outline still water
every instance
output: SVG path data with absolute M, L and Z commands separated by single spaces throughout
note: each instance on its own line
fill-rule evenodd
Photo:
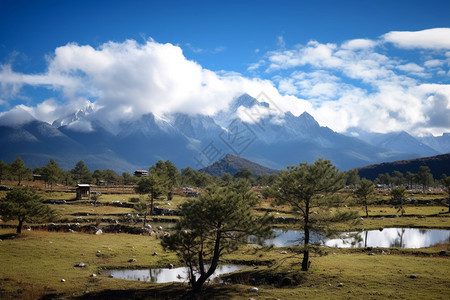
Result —
M 406 228 L 387 228 L 382 230 L 372 230 L 355 233 L 345 233 L 341 234 L 341 238 L 333 239 L 326 239 L 317 234 L 311 234 L 311 242 L 315 243 L 319 242 L 327 246 L 344 248 L 357 247 L 389 247 L 412 248 L 420 248 L 442 243 L 446 243 L 450 242 L 450 230 Z M 302 231 L 290 230 L 285 231 L 281 230 L 274 230 L 276 238 L 265 240 L 264 244 L 268 245 L 272 244 L 277 247 L 282 247 L 300 244 L 304 235 Z M 352 234 L 356 234 L 358 237 L 351 237 Z
M 111 270 L 107 271 L 104 275 L 108 276 L 112 276 L 115 278 L 142 281 L 159 283 L 176 282 L 188 282 L 188 267 L 181 267 L 172 269 L 164 268 L 147 269 L 135 270 Z M 220 275 L 233 272 L 242 269 L 246 266 L 234 265 L 219 265 L 213 275 L 208 280 L 212 280 Z

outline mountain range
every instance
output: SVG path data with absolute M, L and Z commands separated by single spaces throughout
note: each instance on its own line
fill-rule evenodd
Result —
M 79 160 L 83 160 L 90 169 L 113 169 L 118 172 L 131 172 L 137 169 L 145 169 L 159 160 L 170 160 L 180 168 L 190 166 L 196 169 L 201 169 L 224 157 L 228 153 L 245 158 L 273 169 L 280 169 L 306 161 L 311 163 L 319 157 L 331 160 L 341 171 L 377 163 L 435 155 L 450 152 L 450 133 L 439 137 L 429 137 L 418 140 L 405 132 L 382 134 L 376 134 L 359 131 L 358 137 L 341 134 L 319 124 L 311 115 L 305 112 L 299 116 L 295 116 L 289 112 L 281 113 L 271 104 L 259 101 L 249 95 L 245 94 L 234 99 L 227 110 L 223 110 L 213 116 L 178 113 L 166 117 L 148 113 L 137 119 L 110 124 L 101 117 L 102 111 L 89 102 L 83 107 L 69 114 L 56 119 L 52 124 L 36 119 L 25 111 L 20 112 L 21 122 L 12 122 L 14 116 L 11 112 L 0 115 L 0 159 L 9 162 L 20 156 L 29 167 L 43 166 L 51 159 L 55 159 L 63 169 L 71 169 Z

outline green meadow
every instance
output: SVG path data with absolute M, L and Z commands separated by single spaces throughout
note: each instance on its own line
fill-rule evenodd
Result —
M 252 245 L 241 246 L 236 252 L 224 256 L 220 263 L 234 263 L 246 265 L 245 269 L 223 276 L 225 284 L 216 280 L 206 285 L 204 289 L 196 298 L 201 299 L 439 299 L 448 299 L 450 295 L 450 264 L 449 255 L 449 243 L 418 249 L 380 248 L 367 249 L 363 248 L 345 249 L 320 247 L 320 254 L 313 254 L 311 268 L 306 272 L 301 271 L 301 252 L 299 247 L 256 247 Z M 151 216 L 147 218 L 155 231 L 143 234 L 107 233 L 97 235 L 85 232 L 54 232 L 36 228 L 37 224 L 25 224 L 32 227 L 19 235 L 15 234 L 14 221 L 0 224 L 0 299 L 178 299 L 191 297 L 186 283 L 153 283 L 110 278 L 106 274 L 107 269 L 130 269 L 165 268 L 172 264 L 176 266 L 183 266 L 174 252 L 164 250 L 160 244 L 163 233 L 170 232 L 167 221 L 176 221 L 177 216 Z M 96 205 L 86 200 L 74 200 L 74 193 L 41 191 L 41 196 L 46 200 L 66 200 L 66 204 L 51 204 L 58 215 L 57 225 L 79 223 L 83 225 L 107 226 L 114 221 L 123 224 L 125 215 L 133 213 L 132 207 L 113 206 L 113 200 L 132 205 L 132 199 L 140 196 L 136 194 L 102 194 Z M 450 217 L 445 207 L 437 205 L 406 205 L 404 217 L 387 217 L 396 214 L 396 209 L 384 202 L 369 207 L 369 217 L 350 227 L 345 224 L 336 224 L 339 230 L 354 230 L 403 227 L 450 229 Z M 268 211 L 276 217 L 297 218 L 287 206 L 275 206 L 270 199 L 264 199 L 255 207 L 255 211 L 262 214 Z M 161 199 L 154 204 L 161 208 L 174 209 L 188 199 L 176 194 L 173 200 Z M 364 210 L 352 203 L 352 198 L 348 197 L 344 206 L 333 209 L 358 210 L 359 216 L 365 216 Z M 273 226 L 289 229 L 300 229 L 298 224 L 294 222 L 287 224 L 273 224 Z M 416 199 L 431 199 L 445 195 L 415 194 Z M 141 227 L 141 222 L 130 222 L 126 226 Z M 163 224 L 164 229 L 159 231 L 155 226 Z M 248 290 L 256 286 L 259 290 L 255 292 Z M 82 262 L 86 267 L 77 267 Z

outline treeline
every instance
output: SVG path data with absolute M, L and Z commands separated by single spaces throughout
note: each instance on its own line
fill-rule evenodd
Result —
M 10 163 L 6 163 L 0 159 L 0 185 L 2 180 L 17 181 L 20 186 L 23 181 L 40 180 L 52 187 L 57 184 L 72 186 L 82 183 L 101 185 L 137 185 L 139 177 L 124 171 L 121 176 L 111 169 L 102 170 L 98 169 L 91 171 L 83 161 L 79 161 L 71 170 L 64 170 L 52 159 L 44 166 L 32 169 L 27 167 L 21 158 L 19 157 Z M 154 165 L 149 168 L 149 175 L 156 174 L 161 177 L 165 182 L 167 177 L 171 178 L 173 187 L 195 187 L 204 188 L 210 185 L 226 186 L 240 179 L 244 179 L 254 186 L 271 186 L 278 178 L 280 174 L 264 174 L 256 176 L 247 168 L 242 169 L 234 175 L 227 173 L 220 177 L 207 174 L 193 169 L 189 167 L 178 170 L 176 166 L 169 160 L 164 162 L 160 160 Z M 383 185 L 389 187 L 404 186 L 410 189 L 421 189 L 425 190 L 431 187 L 439 187 L 447 176 L 444 174 L 439 178 L 434 178 L 430 169 L 428 166 L 421 166 L 417 173 L 394 171 L 391 173 L 384 173 L 378 174 L 377 178 L 372 181 L 375 185 Z M 361 180 L 357 169 L 344 172 L 345 184 L 350 187 L 357 187 Z
M 443 182 L 447 176 L 446 174 L 442 174 L 439 178 L 434 178 L 430 168 L 427 166 L 420 166 L 418 172 L 414 173 L 406 170 L 406 174 L 396 170 L 391 173 L 380 173 L 372 182 L 376 185 L 381 185 L 392 188 L 398 186 L 404 186 L 409 189 L 421 189 L 424 191 L 429 188 L 434 187 L 441 187 Z M 358 170 L 354 169 L 347 172 L 346 181 L 347 186 L 357 186 L 360 181 L 360 177 L 358 174 Z

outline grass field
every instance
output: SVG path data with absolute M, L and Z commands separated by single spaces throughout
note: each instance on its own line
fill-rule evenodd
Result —
M 272 247 L 259 249 L 250 245 L 244 246 L 234 253 L 224 256 L 223 262 L 246 264 L 252 267 L 232 275 L 232 284 L 211 284 L 199 295 L 199 299 L 431 299 L 450 299 L 450 262 L 449 257 L 450 243 L 419 249 L 376 248 L 371 250 L 361 249 L 342 249 L 322 247 L 323 256 L 313 255 L 311 269 L 307 272 L 300 271 L 301 256 L 297 247 L 276 248 Z M 174 252 L 165 252 L 160 245 L 161 230 L 152 235 L 120 234 L 103 234 L 99 235 L 77 232 L 51 232 L 44 230 L 24 230 L 21 235 L 16 235 L 13 227 L 16 223 L 12 221 L 1 224 L 0 235 L 0 299 L 91 299 L 167 299 L 188 297 L 186 284 L 178 283 L 160 284 L 116 279 L 101 275 L 107 268 L 137 268 L 166 267 L 170 264 L 182 266 Z M 67 200 L 66 204 L 51 205 L 57 212 L 64 224 L 78 221 L 88 224 L 109 225 L 102 220 L 120 220 L 121 216 L 134 212 L 132 208 L 111 205 L 113 201 L 131 204 L 130 199 L 139 196 L 131 193 L 102 195 L 96 207 L 87 201 L 74 201 L 74 194 L 60 191 L 52 192 L 41 191 L 44 200 Z M 370 216 L 351 228 L 343 224 L 336 225 L 342 230 L 373 229 L 392 227 L 450 228 L 450 215 L 442 205 L 406 205 L 406 216 L 395 218 L 387 217 L 396 214 L 396 209 L 385 203 L 370 207 Z M 271 200 L 263 200 L 257 207 L 258 214 L 269 211 L 275 216 L 295 218 L 287 206 L 272 206 Z M 172 201 L 163 200 L 157 201 L 156 205 L 162 208 L 173 209 L 188 199 L 176 195 Z M 346 205 L 339 209 L 357 210 L 360 216 L 366 215 L 361 207 L 353 206 L 350 198 Z M 431 199 L 443 196 L 418 193 L 415 198 Z M 276 225 L 298 229 L 297 223 Z M 158 216 L 159 219 L 177 219 L 177 217 Z M 258 286 L 259 292 L 247 291 L 254 286 Z M 87 264 L 84 268 L 74 267 L 80 263 Z M 128 225 L 138 227 L 143 225 L 131 223 Z M 154 227 L 159 223 L 151 222 Z

